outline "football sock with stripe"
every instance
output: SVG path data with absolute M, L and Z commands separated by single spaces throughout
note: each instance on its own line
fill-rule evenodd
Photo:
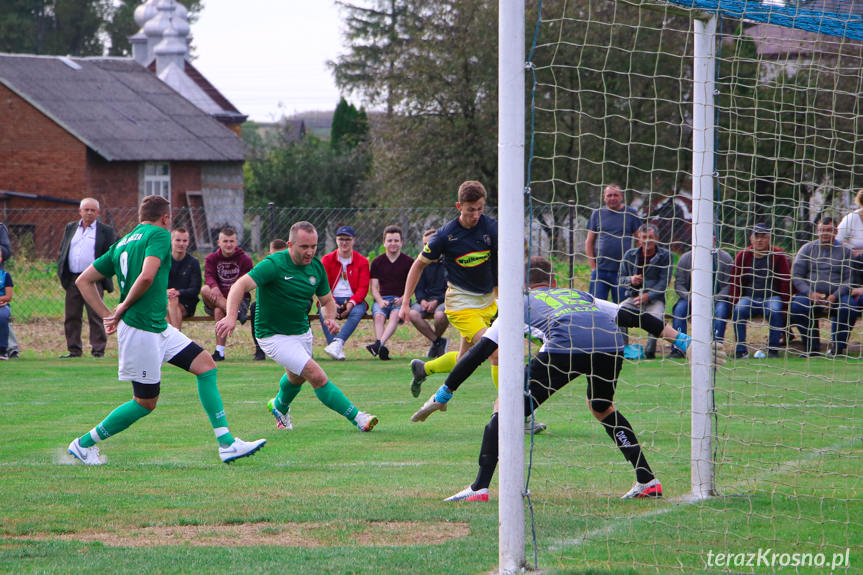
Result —
M 601 423 L 608 434 L 616 444 L 624 456 L 632 465 L 636 472 L 636 480 L 640 483 L 646 483 L 654 479 L 654 475 L 643 454 L 635 434 L 628 420 L 618 411 L 614 411 L 603 419 Z
M 219 445 L 226 446 L 233 444 L 235 438 L 230 434 L 225 414 L 222 400 L 218 389 L 217 378 L 217 369 L 215 368 L 196 376 L 199 399 L 210 421 Z
M 456 364 L 458 353 L 453 351 L 454 352 L 449 352 L 437 358 L 425 362 L 425 371 L 427 375 L 438 373 L 449 373 Z
M 139 404 L 134 399 L 117 407 L 98 425 L 89 432 L 79 438 L 80 445 L 85 448 L 91 447 L 97 442 L 103 440 L 124 430 L 143 417 L 149 414 L 149 410 Z
M 296 396 L 302 389 L 302 385 L 293 385 L 288 378 L 287 374 L 283 374 L 279 383 L 279 392 L 275 398 L 274 405 L 279 412 L 283 414 L 287 413 L 290 405 Z
M 329 380 L 325 385 L 314 390 L 317 397 L 327 407 L 345 417 L 353 423 L 359 411 L 346 397 L 340 389 Z
M 474 490 L 488 488 L 496 468 L 498 460 L 498 414 L 494 413 L 484 430 L 480 453 L 478 461 L 479 467 L 476 479 L 470 487 Z

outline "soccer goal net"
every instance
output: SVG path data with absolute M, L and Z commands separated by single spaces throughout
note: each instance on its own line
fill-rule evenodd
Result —
M 863 567 L 863 373 L 859 312 L 859 246 L 828 235 L 845 218 L 860 218 L 853 201 L 863 183 L 863 4 L 854 1 L 816 0 L 634 2 L 601 0 L 545 0 L 527 5 L 527 237 L 530 253 L 552 260 L 559 286 L 613 295 L 627 248 L 641 248 L 627 222 L 602 225 L 610 185 L 621 191 L 624 206 L 657 238 L 656 251 L 644 246 L 627 269 L 666 282 L 659 315 L 695 337 L 702 350 L 718 340 L 729 361 L 715 370 L 710 360 L 697 387 L 690 366 L 667 341 L 653 345 L 643 330 L 632 329 L 615 397 L 664 493 L 662 499 L 620 500 L 636 479 L 632 464 L 585 406 L 585 377 L 576 379 L 537 410 L 536 420 L 549 426 L 544 434 L 529 438 L 527 559 L 541 568 L 577 564 L 592 572 L 821 572 L 855 572 Z M 836 302 L 815 302 L 815 280 L 835 283 Z M 602 235 L 623 234 L 611 250 Z M 697 455 L 692 437 L 705 433 Z M 843 244 L 854 248 L 854 256 L 843 256 Z M 709 478 L 693 472 L 702 462 Z

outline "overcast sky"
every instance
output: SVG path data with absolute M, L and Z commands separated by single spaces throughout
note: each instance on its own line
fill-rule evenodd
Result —
M 256 121 L 270 121 L 301 111 L 334 109 L 339 99 L 339 93 L 325 64 L 327 60 L 334 59 L 341 51 L 339 12 L 331 0 L 206 0 L 198 21 L 191 26 L 196 55 L 195 66 L 243 113 Z

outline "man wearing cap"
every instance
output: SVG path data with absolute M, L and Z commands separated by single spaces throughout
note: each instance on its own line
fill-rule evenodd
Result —
M 321 260 L 327 275 L 329 284 L 337 307 L 336 319 L 346 320 L 338 333 L 334 335 L 324 326 L 323 331 L 328 343 L 323 351 L 335 360 L 344 360 L 345 356 L 343 348 L 345 343 L 352 334 L 368 309 L 365 299 L 368 293 L 370 280 L 369 263 L 367 259 L 354 249 L 355 231 L 351 226 L 343 225 L 336 231 L 337 249 L 323 256 Z
M 760 316 L 765 317 L 769 324 L 768 357 L 777 357 L 780 344 L 780 340 L 786 324 L 786 310 L 791 297 L 791 274 L 789 261 L 785 251 L 770 244 L 770 228 L 764 223 L 756 223 L 750 236 L 750 245 L 736 255 L 732 274 L 731 301 L 734 306 L 732 316 L 737 344 L 735 355 L 736 359 L 744 359 L 749 357 L 746 341 L 746 321 L 753 317 Z

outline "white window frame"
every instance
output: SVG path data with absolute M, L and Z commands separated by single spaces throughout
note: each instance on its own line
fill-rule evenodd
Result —
M 171 201 L 171 168 L 170 163 L 162 162 L 147 162 L 144 166 L 144 195 L 158 195 Z

